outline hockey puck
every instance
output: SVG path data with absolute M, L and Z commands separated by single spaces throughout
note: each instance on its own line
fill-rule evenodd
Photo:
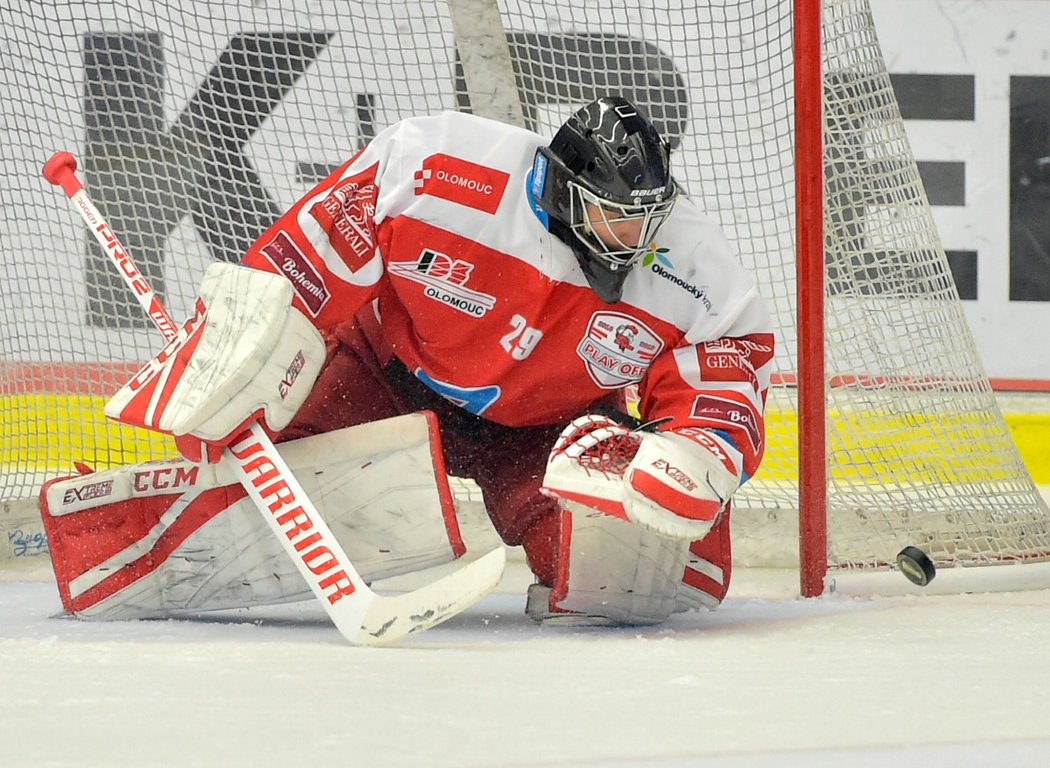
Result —
M 934 563 L 924 551 L 912 544 L 903 548 L 898 554 L 896 560 L 899 569 L 908 580 L 919 586 L 925 586 L 936 577 L 936 569 Z

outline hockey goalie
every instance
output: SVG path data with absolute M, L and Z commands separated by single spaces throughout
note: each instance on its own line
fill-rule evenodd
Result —
M 108 402 L 107 416 L 172 435 L 183 458 L 55 480 L 43 490 L 44 513 L 64 607 L 77 616 L 103 618 L 158 616 L 304 599 L 309 593 L 217 457 L 254 421 L 268 430 L 362 574 L 371 580 L 437 566 L 501 541 L 523 549 L 535 578 L 525 609 L 539 622 L 657 624 L 677 610 L 719 604 L 731 578 L 730 513 L 732 495 L 759 467 L 764 447 L 764 404 L 774 350 L 771 321 L 752 277 L 740 266 L 719 226 L 688 199 L 671 174 L 670 147 L 645 116 L 626 100 L 606 96 L 576 111 L 552 138 L 459 112 L 412 118 L 390 127 L 289 208 L 249 249 L 240 265 L 214 264 L 204 277 L 194 315 L 178 335 Z

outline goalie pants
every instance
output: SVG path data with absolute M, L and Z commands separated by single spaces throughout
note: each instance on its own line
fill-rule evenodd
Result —
M 563 423 L 526 427 L 509 427 L 491 422 L 465 411 L 427 387 L 398 360 L 382 339 L 377 324 L 366 310 L 359 321 L 344 323 L 326 334 L 327 360 L 310 395 L 278 440 L 294 439 L 426 409 L 438 416 L 448 474 L 472 479 L 480 485 L 492 523 L 505 543 L 512 546 L 523 545 L 534 575 L 545 584 L 553 585 L 557 566 L 561 516 L 556 502 L 539 492 L 550 449 L 563 428 Z M 729 565 L 728 516 L 703 542 L 713 559 L 721 560 L 728 576 Z M 624 409 L 620 393 L 612 393 L 608 399 L 592 404 L 592 408 Z

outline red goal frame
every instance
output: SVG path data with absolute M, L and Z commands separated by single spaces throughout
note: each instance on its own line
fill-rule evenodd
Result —
M 805 598 L 822 595 L 827 567 L 827 459 L 824 327 L 824 229 L 823 108 L 821 16 L 822 0 L 795 0 L 794 19 L 794 75 L 796 154 L 796 260 L 797 282 L 799 486 L 799 525 L 800 591 Z

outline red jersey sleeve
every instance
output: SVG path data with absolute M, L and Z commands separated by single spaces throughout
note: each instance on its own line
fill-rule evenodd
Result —
M 245 266 L 281 274 L 291 281 L 295 289 L 295 304 L 320 328 L 330 327 L 352 316 L 376 294 L 378 283 L 384 272 L 377 246 L 376 227 L 376 206 L 379 193 L 380 152 L 370 146 L 339 168 L 291 207 L 251 247 L 241 261 Z
M 661 426 L 664 431 L 698 427 L 717 431 L 739 450 L 743 459 L 743 479 L 752 476 L 761 462 L 765 440 L 764 408 L 774 347 L 773 334 L 763 332 L 681 346 L 662 355 L 654 362 L 642 384 L 639 408 L 643 421 L 671 417 L 671 421 Z

